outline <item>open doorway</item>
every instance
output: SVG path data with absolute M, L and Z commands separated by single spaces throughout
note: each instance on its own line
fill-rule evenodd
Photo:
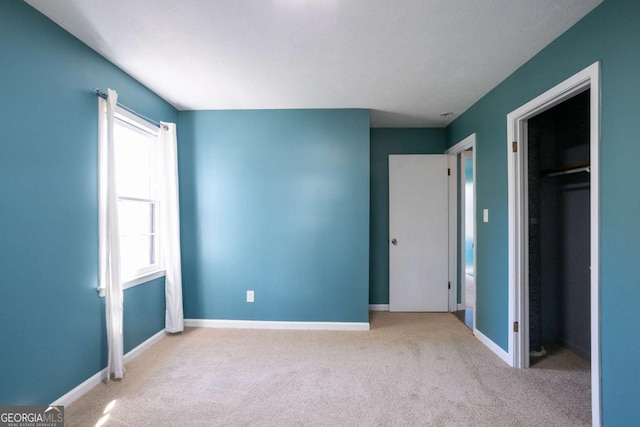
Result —
M 455 316 L 473 331 L 475 327 L 476 301 L 476 279 L 475 268 L 476 264 L 475 235 L 476 226 L 475 221 L 475 158 L 474 153 L 476 135 L 472 134 L 450 148 L 446 152 L 449 157 L 450 179 L 449 209 L 450 215 L 449 223 L 450 227 L 450 265 L 449 284 L 451 291 L 451 310 Z
M 471 147 L 460 153 L 460 174 L 459 176 L 461 209 L 460 207 L 461 221 L 460 228 L 461 232 L 460 249 L 461 247 L 460 302 L 458 307 L 459 317 L 473 331 L 474 325 L 475 291 L 475 271 L 474 267 L 475 247 L 474 188 L 473 151 L 473 147 Z
M 551 349 L 561 349 L 560 354 L 578 354 L 585 363 L 586 399 L 591 395 L 592 425 L 601 426 L 601 415 L 599 287 L 599 93 L 599 63 L 595 63 L 514 111 L 507 116 L 508 131 L 509 219 L 509 357 L 514 367 L 528 368 L 539 360 L 544 369 L 555 369 L 547 365 L 552 358 L 543 356 Z
M 529 329 L 530 365 L 568 350 L 586 361 L 590 361 L 590 257 L 590 177 L 589 108 L 590 90 L 588 89 L 529 119 L 527 129 L 528 179 L 528 263 Z

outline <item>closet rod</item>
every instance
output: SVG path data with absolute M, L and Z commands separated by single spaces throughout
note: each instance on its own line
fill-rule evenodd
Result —
M 585 172 L 590 173 L 591 171 L 590 166 L 585 166 L 583 167 L 579 167 L 561 171 L 545 174 L 545 176 L 552 177 L 563 175 L 572 174 L 581 172 Z

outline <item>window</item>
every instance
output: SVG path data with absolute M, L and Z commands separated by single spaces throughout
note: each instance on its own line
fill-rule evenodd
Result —
M 160 253 L 158 183 L 160 177 L 157 170 L 158 142 L 158 129 L 123 111 L 117 111 L 115 116 L 114 134 L 115 167 L 120 243 L 121 275 L 124 289 L 162 275 L 162 258 Z
M 108 371 L 118 378 L 122 377 L 123 290 L 159 277 L 165 277 L 166 303 L 165 330 L 172 333 L 183 331 L 182 290 L 179 221 L 179 210 L 176 123 L 157 122 L 158 128 L 149 124 L 151 120 L 117 103 L 118 93 L 110 88 L 105 94 L 96 89 L 98 100 L 98 221 L 99 263 L 98 294 L 105 299 L 105 308 L 109 356 Z

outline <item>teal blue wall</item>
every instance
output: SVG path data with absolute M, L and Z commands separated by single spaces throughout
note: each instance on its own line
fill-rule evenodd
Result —
M 369 203 L 369 110 L 263 110 L 259 111 L 213 111 L 181 112 L 179 120 L 179 147 L 185 318 L 295 321 L 323 321 L 368 322 Z M 255 303 L 246 303 L 246 290 L 255 290 Z
M 177 120 L 177 112 L 169 105 L 49 20 L 21 1 L 1 1 L 0 6 L 0 148 L 0 306 L 0 404 L 47 404 L 70 390 L 106 366 L 103 299 L 99 298 L 96 291 L 98 277 L 97 138 L 97 100 L 91 89 L 112 87 L 119 91 L 121 101 L 148 116 L 169 121 Z M 125 342 L 128 350 L 164 327 L 164 289 L 162 279 L 125 291 Z
M 637 326 L 637 303 L 640 299 L 640 284 L 637 271 L 630 267 L 636 265 L 640 238 L 640 194 L 636 184 L 640 179 L 637 161 L 640 157 L 640 76 L 640 3 L 636 0 L 605 0 L 602 4 L 480 100 L 447 128 L 448 141 L 451 145 L 474 131 L 477 135 L 476 155 L 477 213 L 477 328 L 503 348 L 507 348 L 508 331 L 507 270 L 507 154 L 506 115 L 548 89 L 595 62 L 601 60 L 601 143 L 600 150 L 601 172 L 601 305 L 602 391 L 604 424 L 611 426 L 633 425 L 640 417 L 640 330 Z M 490 210 L 490 223 L 482 223 L 479 216 L 485 207 Z
M 152 281 L 125 290 L 125 296 L 123 305 L 124 339 L 124 350 L 125 354 L 164 328 L 165 312 L 165 297 L 164 278 L 159 278 Z
M 370 229 L 369 304 L 389 304 L 389 210 L 388 155 L 393 154 L 443 154 L 446 147 L 445 128 L 372 128 L 371 133 L 371 186 L 370 190 L 371 196 Z

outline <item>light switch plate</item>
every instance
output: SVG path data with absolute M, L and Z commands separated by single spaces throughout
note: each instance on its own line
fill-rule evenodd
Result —
M 489 213 L 488 209 L 483 209 L 483 222 L 488 223 L 489 221 Z

